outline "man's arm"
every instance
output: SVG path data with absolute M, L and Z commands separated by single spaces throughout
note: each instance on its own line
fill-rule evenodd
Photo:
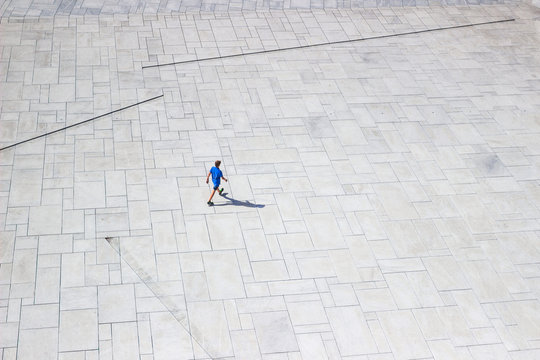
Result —
M 209 180 L 210 175 L 211 177 L 211 172 L 209 172 L 206 179 L 206 183 L 208 184 Z

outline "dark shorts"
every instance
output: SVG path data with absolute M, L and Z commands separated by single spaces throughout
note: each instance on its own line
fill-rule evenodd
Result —
M 218 190 L 220 184 L 218 184 L 216 185 L 215 183 L 213 189 L 216 190 Z

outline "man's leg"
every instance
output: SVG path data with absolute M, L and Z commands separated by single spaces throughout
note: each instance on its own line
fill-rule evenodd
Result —
M 208 202 L 212 202 L 211 201 L 216 191 L 216 189 L 213 189 L 213 190 L 208 201 Z

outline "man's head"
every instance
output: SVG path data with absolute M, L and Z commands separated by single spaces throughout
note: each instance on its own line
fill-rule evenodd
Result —
M 215 166 L 219 168 L 219 167 L 221 163 L 221 161 L 220 160 L 216 160 L 215 162 Z

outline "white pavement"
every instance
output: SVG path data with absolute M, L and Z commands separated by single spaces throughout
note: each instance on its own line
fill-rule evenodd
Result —
M 162 94 L 161 98 L 0 152 L 0 360 L 305 359 L 509 359 L 540 359 L 540 10 L 524 3 L 459 7 L 409 7 L 403 8 L 130 14 L 21 17 L 4 15 L 0 25 L 0 148 Z M 508 19 L 516 21 L 146 69 L 148 65 Z M 227 196 L 215 198 L 216 207 L 207 207 L 206 173 L 216 159 L 222 159 Z

